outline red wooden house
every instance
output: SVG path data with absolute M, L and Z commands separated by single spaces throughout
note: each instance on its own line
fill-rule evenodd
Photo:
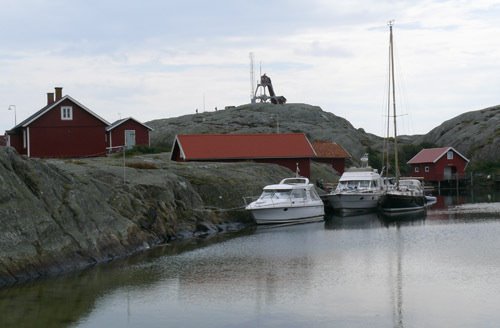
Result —
M 443 147 L 441 148 L 437 148 L 423 149 L 411 159 L 407 162 L 411 167 L 411 176 L 418 177 L 423 177 L 425 181 L 436 182 L 450 180 L 463 179 L 465 176 L 465 169 L 468 164 L 469 160 L 464 156 L 452 147 Z
M 285 134 L 210 134 L 188 135 L 177 135 L 173 143 L 171 159 L 177 161 L 213 161 L 222 162 L 254 161 L 261 163 L 273 163 L 286 167 L 295 172 L 298 166 L 301 176 L 310 177 L 310 162 L 316 155 L 312 146 L 304 133 L 287 133 Z
M 129 149 L 137 145 L 150 146 L 150 132 L 153 129 L 131 117 L 116 121 L 106 128 L 107 136 L 107 145 L 108 151 L 112 151 L 115 149 L 125 146 Z
M 109 123 L 86 107 L 68 95 L 62 97 L 62 88 L 57 87 L 55 91 L 55 98 L 53 93 L 47 93 L 47 105 L 20 123 L 10 130 L 6 132 L 8 137 L 7 143 L 16 149 L 18 153 L 32 157 L 80 157 L 101 156 L 106 153 L 105 130 Z
M 316 141 L 312 143 L 312 144 L 317 156 L 314 161 L 323 163 L 330 164 L 332 168 L 336 171 L 341 175 L 345 169 L 345 161 L 347 158 L 351 158 L 351 155 L 341 146 L 334 142 L 324 141 Z

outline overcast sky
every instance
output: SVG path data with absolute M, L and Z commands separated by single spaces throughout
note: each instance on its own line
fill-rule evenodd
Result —
M 221 1 L 184 0 L 180 1 L 158 0 L 0 0 L 0 131 L 14 127 L 14 110 L 8 111 L 9 105 L 15 105 L 18 123 L 46 105 L 46 94 L 56 86 L 110 122 L 130 116 L 142 121 L 193 114 L 196 109 L 210 111 L 230 105 L 240 105 L 250 102 L 250 52 L 254 53 L 256 79 L 260 70 L 271 77 L 277 94 L 285 96 L 290 103 L 309 103 L 347 119 L 356 127 L 383 136 L 387 103 L 388 21 L 394 19 L 394 35 L 396 51 L 396 79 L 400 117 L 399 130 L 405 134 L 421 134 L 462 113 L 500 104 L 500 1 L 455 1 L 285 0 Z

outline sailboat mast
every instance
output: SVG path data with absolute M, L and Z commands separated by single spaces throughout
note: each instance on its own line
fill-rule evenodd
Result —
M 391 71 L 390 67 L 391 63 L 390 52 L 390 46 L 389 44 L 388 65 L 389 68 L 388 73 L 388 82 L 387 87 L 388 85 L 387 93 L 388 91 L 387 98 L 387 113 L 386 132 L 383 147 L 383 159 L 382 161 L 385 168 L 385 173 L 388 177 L 389 173 L 390 162 L 389 149 L 390 123 L 391 101 L 390 102 L 391 95 L 391 76 L 390 71 Z
M 399 185 L 400 170 L 399 171 L 398 155 L 397 132 L 397 123 L 396 108 L 395 87 L 394 66 L 393 43 L 393 33 L 392 31 L 393 21 L 390 21 L 388 25 L 389 25 L 390 29 L 390 65 L 392 85 L 392 98 L 393 112 L 394 134 L 394 156 L 395 164 L 394 162 L 395 172 L 396 184 Z

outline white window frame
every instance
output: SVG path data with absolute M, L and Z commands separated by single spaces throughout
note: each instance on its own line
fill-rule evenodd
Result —
M 61 106 L 61 120 L 73 120 L 73 110 L 72 106 Z
M 454 156 L 453 151 L 452 152 L 451 150 L 447 152 L 447 158 L 448 160 L 452 160 Z
M 430 170 L 429 166 L 425 166 L 424 169 L 424 170 L 426 173 L 430 172 Z
M 419 167 L 417 166 L 415 166 L 414 171 L 415 173 L 419 173 Z

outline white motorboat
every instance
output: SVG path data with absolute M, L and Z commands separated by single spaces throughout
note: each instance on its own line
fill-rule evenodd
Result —
M 340 178 L 336 189 L 326 195 L 322 195 L 325 204 L 336 212 L 343 214 L 352 214 L 374 210 L 378 207 L 380 199 L 385 193 L 383 181 L 379 173 L 367 165 L 368 161 L 367 154 L 361 159 L 362 167 L 358 168 L 351 168 L 345 171 Z
M 314 185 L 309 183 L 309 179 L 301 177 L 283 179 L 279 184 L 268 185 L 263 188 L 263 192 L 259 198 L 245 207 L 250 211 L 257 224 L 305 223 L 324 220 L 324 206 L 323 202 L 316 191 Z

